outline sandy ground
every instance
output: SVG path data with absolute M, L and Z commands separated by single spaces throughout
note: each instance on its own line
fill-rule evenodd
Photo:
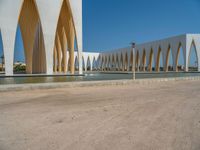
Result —
M 200 150 L 200 81 L 180 81 L 176 82 L 167 82 L 142 85 L 110 86 L 106 87 L 93 87 L 46 90 L 41 90 L 14 92 L 8 92 L 0 93 L 0 150 Z

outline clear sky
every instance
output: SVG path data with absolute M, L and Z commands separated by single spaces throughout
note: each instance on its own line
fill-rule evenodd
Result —
M 83 25 L 84 35 L 84 46 L 85 50 L 90 51 L 99 51 L 127 46 L 131 41 L 135 41 L 137 43 L 142 43 L 146 41 L 150 41 L 181 34 L 188 33 L 200 33 L 200 0 L 83 0 L 83 10 L 84 21 Z
M 200 0 L 83 0 L 83 35 L 84 51 L 103 51 L 123 47 L 127 47 L 131 41 L 135 41 L 137 43 L 142 43 L 147 41 L 151 41 L 185 33 L 200 33 Z M 17 31 L 17 38 L 15 48 L 15 60 L 22 60 L 21 53 L 23 56 L 23 45 L 21 41 L 20 33 L 21 32 Z M 2 53 L 2 49 L 1 38 L 0 41 L 0 56 Z

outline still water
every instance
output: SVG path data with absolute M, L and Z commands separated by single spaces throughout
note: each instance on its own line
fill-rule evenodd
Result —
M 62 82 L 68 82 L 87 81 L 92 81 L 111 80 L 132 79 L 132 74 L 130 73 L 125 74 L 125 73 L 88 73 L 83 76 L 33 76 L 35 77 L 28 76 L 6 77 L 0 76 L 0 85 L 11 84 L 17 84 L 36 83 L 43 83 Z M 174 72 L 171 72 L 167 73 L 136 73 L 136 79 L 156 78 L 162 78 L 181 77 L 200 76 L 200 73 L 198 72 L 190 72 L 186 73 L 180 72 L 178 73 Z

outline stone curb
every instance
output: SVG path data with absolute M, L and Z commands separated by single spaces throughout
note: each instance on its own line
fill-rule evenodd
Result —
M 159 82 L 175 81 L 179 81 L 196 80 L 200 80 L 200 76 L 195 76 L 197 77 L 184 77 L 166 78 L 160 78 L 142 79 L 138 79 L 134 81 L 132 80 L 115 80 L 97 81 L 92 81 L 74 82 L 56 83 L 51 83 L 33 84 L 20 84 L 4 85 L 0 85 L 0 92 L 19 91 L 29 90 L 46 89 L 65 88 L 85 87 L 98 86 L 113 86 L 122 85 L 141 84 L 149 84 Z

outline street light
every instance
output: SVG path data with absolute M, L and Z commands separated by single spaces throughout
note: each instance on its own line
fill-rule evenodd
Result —
M 133 73 L 133 80 L 136 80 L 136 76 L 135 71 L 136 67 L 135 69 L 135 45 L 137 45 L 133 42 L 132 41 L 131 46 L 133 53 L 133 57 L 132 55 L 133 59 L 133 63 L 132 67 Z

